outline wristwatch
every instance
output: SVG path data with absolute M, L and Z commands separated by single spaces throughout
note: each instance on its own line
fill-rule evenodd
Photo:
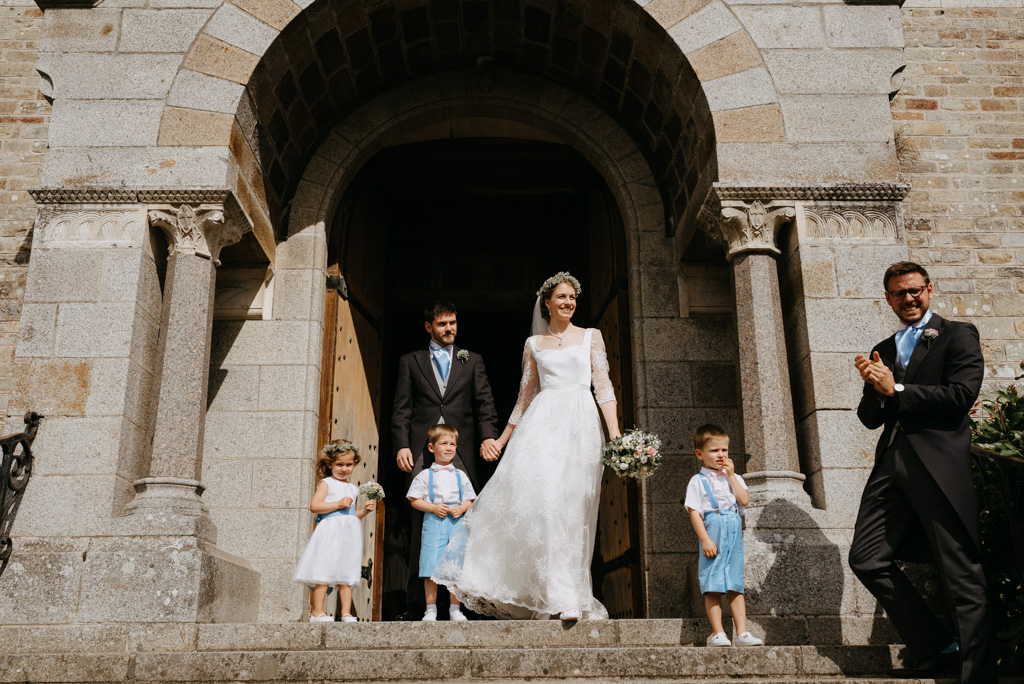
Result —
M 901 383 L 895 383 L 893 387 L 894 391 L 894 399 L 899 400 L 901 393 L 905 390 L 905 386 Z

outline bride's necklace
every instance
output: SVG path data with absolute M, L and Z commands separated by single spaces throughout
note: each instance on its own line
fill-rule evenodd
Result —
M 552 331 L 549 324 L 548 331 L 550 334 L 558 339 L 558 346 L 561 347 L 563 343 L 563 339 L 562 335 L 566 334 L 570 330 L 568 328 L 560 334 L 556 333 Z

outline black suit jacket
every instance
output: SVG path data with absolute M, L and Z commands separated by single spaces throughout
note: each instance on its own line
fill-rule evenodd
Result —
M 981 545 L 976 496 L 973 487 L 970 453 L 971 434 L 968 414 L 979 394 L 984 372 L 984 363 L 977 330 L 973 324 L 947 320 L 934 313 L 925 328 L 937 330 L 938 335 L 929 347 L 920 339 L 908 363 L 902 384 L 906 387 L 898 401 L 888 397 L 882 407 L 872 385 L 866 383 L 857 416 L 868 429 L 885 426 L 876 448 L 876 467 L 898 422 L 902 429 L 904 438 L 926 467 L 958 514 L 975 543 Z M 894 334 L 875 347 L 885 365 L 895 372 L 897 352 Z
M 421 349 L 400 357 L 392 421 L 393 449 L 411 448 L 414 459 L 413 476 L 432 462 L 426 448 L 428 431 L 443 417 L 445 423 L 453 426 L 459 431 L 458 448 L 454 464 L 469 475 L 476 489 L 479 485 L 475 466 L 481 440 L 497 438 L 496 426 L 497 420 L 493 399 L 482 356 L 468 351 L 468 358 L 464 363 L 457 358 L 460 348 L 455 346 L 445 392 L 442 396 L 438 387 L 428 349 Z

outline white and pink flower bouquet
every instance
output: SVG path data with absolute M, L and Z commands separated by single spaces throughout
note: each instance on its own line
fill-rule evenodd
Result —
M 375 482 L 369 482 L 359 487 L 359 494 L 365 497 L 369 501 L 374 501 L 382 499 L 385 497 L 384 491 L 382 486 Z
M 602 463 L 610 468 L 620 477 L 630 477 L 640 481 L 652 475 L 661 464 L 661 440 L 649 431 L 638 429 L 629 429 L 621 436 L 610 441 L 604 446 Z

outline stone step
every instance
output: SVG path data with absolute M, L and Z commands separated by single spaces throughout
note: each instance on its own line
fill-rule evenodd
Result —
M 536 680 L 628 682 L 632 680 L 753 682 L 757 681 L 890 682 L 890 670 L 900 662 L 901 645 L 772 645 L 754 648 L 717 648 L 683 645 L 685 620 L 634 620 L 630 621 L 581 621 L 570 626 L 557 622 L 523 622 L 307 624 L 25 626 L 0 628 L 0 682 L 307 682 L 359 681 L 372 682 L 508 682 Z
M 246 624 L 142 623 L 114 624 L 0 626 L 0 653 L 72 652 L 113 653 L 143 651 L 289 650 L 341 649 L 350 647 L 391 648 L 509 648 L 601 646 L 703 646 L 711 630 L 706 619 L 583 620 L 568 628 L 558 621 L 503 621 L 475 620 L 467 623 L 377 622 L 312 624 L 306 623 Z M 750 630 L 771 645 L 885 645 L 895 643 L 895 635 L 887 620 L 874 618 L 843 618 L 775 618 L 750 620 Z M 732 631 L 727 619 L 726 632 Z
M 495 648 L 370 649 L 352 647 L 342 650 L 163 652 L 140 652 L 133 654 L 41 654 L 0 656 L 0 681 L 9 682 L 229 682 L 372 681 L 508 681 L 524 679 L 575 679 L 586 680 L 758 678 L 829 678 L 871 676 L 882 678 L 889 673 L 894 657 L 889 647 L 801 647 L 797 646 L 738 648 L 615 646 L 611 647 Z

